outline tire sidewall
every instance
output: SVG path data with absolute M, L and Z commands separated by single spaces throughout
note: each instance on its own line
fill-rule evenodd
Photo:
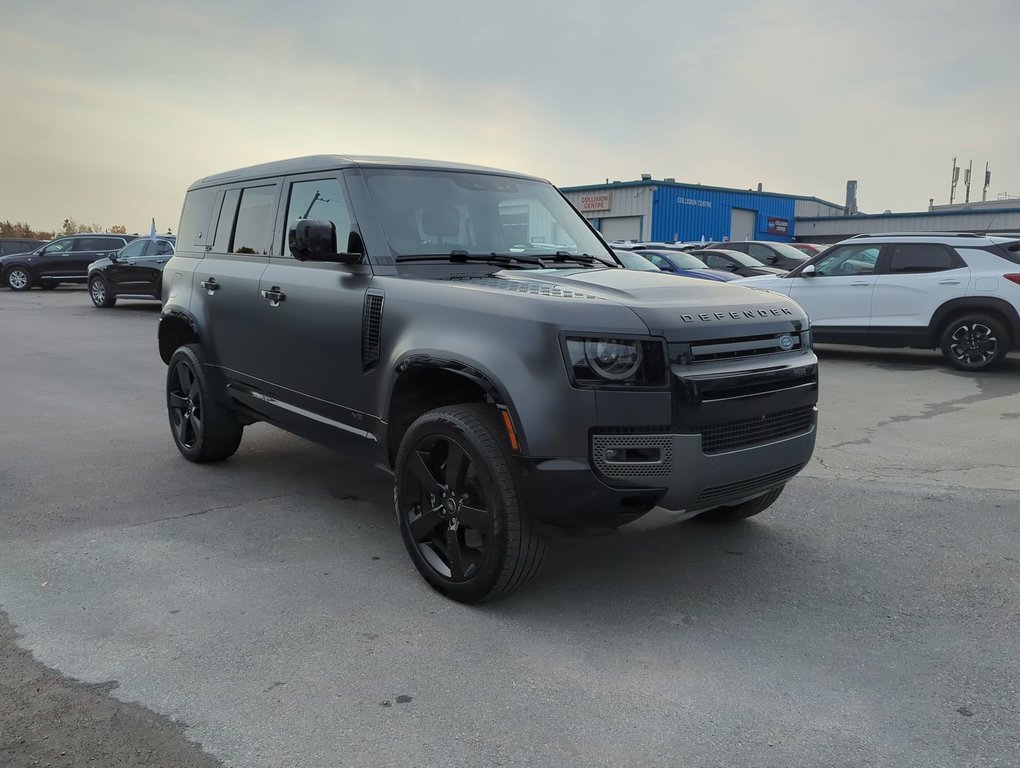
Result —
M 455 420 L 441 414 L 426 414 L 409 429 L 401 443 L 398 452 L 394 476 L 394 499 L 400 532 L 413 564 L 425 580 L 441 593 L 462 602 L 477 602 L 492 592 L 499 580 L 507 554 L 508 541 L 506 521 L 507 500 L 496 481 L 494 469 L 479 447 L 473 435 Z M 468 581 L 454 582 L 433 570 L 419 550 L 411 535 L 407 507 L 412 501 L 404 498 L 404 475 L 407 471 L 407 461 L 414 447 L 425 437 L 439 436 L 456 442 L 465 452 L 479 475 L 479 480 L 487 499 L 492 501 L 493 529 L 481 567 Z M 512 470 L 512 465 L 504 454 L 502 458 Z
M 202 451 L 207 432 L 206 426 L 207 412 L 212 404 L 202 369 L 201 359 L 193 345 L 187 345 L 177 349 L 172 356 L 168 364 L 165 391 L 167 414 L 172 437 L 179 451 L 190 460 L 195 461 L 202 455 Z M 176 367 L 181 362 L 185 362 L 189 367 L 199 386 L 199 395 L 201 402 L 203 426 L 200 436 L 191 447 L 184 445 L 180 440 L 175 427 L 174 414 L 170 401 L 171 385 Z
M 25 291 L 30 289 L 33 284 L 33 279 L 31 273 L 28 269 L 18 266 L 9 268 L 4 277 L 4 284 L 13 291 Z M 26 284 L 22 287 L 16 287 L 11 284 L 11 276 L 19 272 L 26 276 Z
M 88 285 L 88 289 L 90 297 L 94 305 L 98 308 L 105 308 L 110 306 L 110 293 L 108 284 L 102 277 L 96 276 L 89 280 Z M 102 302 L 96 300 L 96 298 L 93 294 L 93 285 L 97 283 L 103 287 L 104 298 Z
M 1008 352 L 1011 345 L 1011 341 L 1005 324 L 993 317 L 985 314 L 976 313 L 957 317 L 946 325 L 940 337 L 940 347 L 943 355 L 950 364 L 960 370 L 973 372 L 993 368 L 1001 362 Z M 951 351 L 952 337 L 954 333 L 962 327 L 975 324 L 985 325 L 992 331 L 997 343 L 996 351 L 992 358 L 985 362 L 974 365 L 958 359 Z

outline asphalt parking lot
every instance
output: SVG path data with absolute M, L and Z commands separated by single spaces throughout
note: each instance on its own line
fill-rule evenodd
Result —
M 824 348 L 818 449 L 814 460 L 772 509 L 753 521 L 723 529 L 691 523 L 656 533 L 555 541 L 539 579 L 507 600 L 475 609 L 446 601 L 420 581 L 404 552 L 394 523 L 388 479 L 360 463 L 259 424 L 249 428 L 237 456 L 219 465 L 196 466 L 181 459 L 169 436 L 163 402 L 164 367 L 154 346 L 158 304 L 128 302 L 97 311 L 80 288 L 0 296 L 0 608 L 41 667 L 14 649 L 12 632 L 0 614 L 0 762 L 63 765 L 398 766 L 1020 766 L 1020 359 L 1014 354 L 1003 371 L 975 376 L 951 371 L 935 353 Z M 137 744 L 87 735 L 102 730 L 137 736 Z M 65 703 L 49 693 L 59 683 L 72 688 Z M 130 701 L 129 712 L 89 715 Z M 123 745 L 125 763 L 103 755 Z

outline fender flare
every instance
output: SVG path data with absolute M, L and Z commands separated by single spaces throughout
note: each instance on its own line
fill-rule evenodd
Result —
M 940 306 L 935 312 L 929 324 L 933 339 L 937 342 L 941 328 L 946 318 L 953 314 L 964 312 L 978 312 L 982 310 L 993 311 L 1005 317 L 1014 344 L 1020 341 L 1020 313 L 1015 306 L 1005 299 L 991 296 L 968 296 L 949 300 Z
M 199 325 L 195 317 L 187 310 L 178 306 L 171 306 L 163 309 L 159 319 L 157 336 L 160 356 L 164 363 L 168 363 L 174 350 L 169 348 L 168 336 L 175 329 L 186 327 L 199 342 L 203 341 L 203 336 L 199 329 Z

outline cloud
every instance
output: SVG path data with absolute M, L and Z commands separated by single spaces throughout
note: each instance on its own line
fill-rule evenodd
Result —
M 199 4 L 193 0 L 151 6 L 119 0 L 42 4 L 13 0 L 0 33 L 0 86 L 21 111 L 4 123 L 0 154 L 6 182 L 0 190 L 0 216 L 51 227 L 65 216 L 144 229 L 150 217 L 175 222 L 185 187 L 198 176 L 263 161 L 321 152 L 423 156 L 506 167 L 546 177 L 561 185 L 635 178 L 641 172 L 745 189 L 763 181 L 767 189 L 841 200 L 846 179 L 857 177 L 864 210 L 924 208 L 929 197 L 946 202 L 950 157 L 992 159 L 993 193 L 1012 181 L 1020 193 L 1020 152 L 1015 137 L 1020 100 L 1010 36 L 1020 20 L 1020 8 L 1012 0 L 859 2 L 853 4 L 799 0 L 738 0 L 725 5 L 647 0 L 550 4 L 530 0 L 499 6 L 459 0 L 357 3 L 310 0 L 300 10 L 270 2 Z

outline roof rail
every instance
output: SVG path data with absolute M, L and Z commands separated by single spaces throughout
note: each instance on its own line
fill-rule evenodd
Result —
M 914 232 L 893 232 L 871 233 L 864 233 L 855 235 L 849 239 L 866 238 L 897 237 L 903 236 L 922 237 L 950 237 L 973 238 L 982 238 L 987 235 L 973 232 L 969 232 L 918 231 Z

